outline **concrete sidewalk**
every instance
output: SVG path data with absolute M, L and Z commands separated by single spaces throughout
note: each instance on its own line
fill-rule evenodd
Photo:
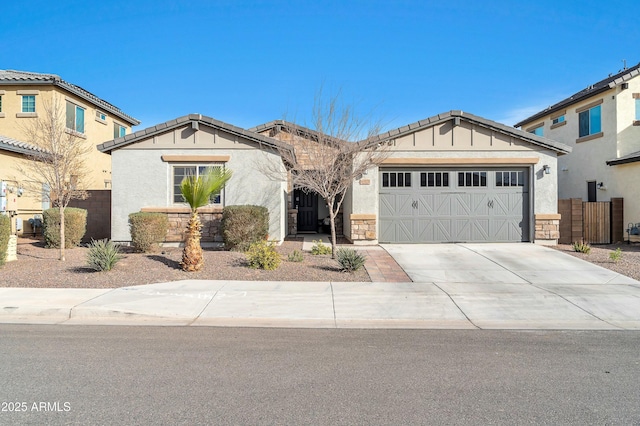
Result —
M 0 288 L 0 323 L 86 324 L 283 327 L 346 328 L 510 329 L 529 329 L 640 330 L 640 285 L 591 285 L 568 287 L 558 284 L 537 287 L 520 283 L 496 284 L 491 286 L 455 283 L 447 285 L 432 283 L 363 283 L 285 282 L 199 281 L 192 280 L 113 289 L 34 289 Z

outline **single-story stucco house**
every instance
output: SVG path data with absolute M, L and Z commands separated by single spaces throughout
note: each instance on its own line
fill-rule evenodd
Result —
M 372 168 L 353 183 L 346 195 L 338 228 L 344 236 L 356 244 L 446 242 L 533 242 L 552 245 L 557 242 L 559 219 L 557 212 L 557 156 L 569 153 L 571 149 L 563 144 L 461 111 L 450 111 L 379 135 L 373 140 L 387 151 L 381 164 Z M 219 222 L 223 206 L 238 204 L 266 205 L 270 213 L 270 239 L 281 241 L 289 234 L 317 231 L 319 224 L 300 219 L 300 209 L 315 209 L 314 219 L 326 217 L 326 205 L 311 194 L 295 191 L 288 182 L 285 165 L 278 153 L 283 149 L 293 150 L 297 155 L 304 155 L 291 132 L 301 127 L 282 121 L 275 121 L 247 130 L 198 114 L 192 114 L 98 145 L 99 151 L 112 154 L 112 240 L 129 242 L 128 215 L 139 210 L 167 212 L 172 227 L 166 241 L 180 241 L 189 210 L 182 202 L 177 188 L 184 175 L 214 165 L 230 168 L 234 174 L 221 195 L 209 207 L 198 210 L 203 214 L 204 232 L 203 241 L 220 241 Z M 281 179 L 266 171 L 276 169 L 282 172 Z

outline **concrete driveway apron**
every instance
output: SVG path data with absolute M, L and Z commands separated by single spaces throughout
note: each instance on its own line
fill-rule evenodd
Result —
M 495 328 L 604 329 L 640 329 L 640 282 L 550 248 L 527 243 L 513 244 L 487 244 L 386 244 L 381 246 L 389 252 L 415 283 L 434 285 L 448 295 L 470 322 L 480 328 Z

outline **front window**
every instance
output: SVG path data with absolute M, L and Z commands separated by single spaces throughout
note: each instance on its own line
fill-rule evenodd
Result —
M 0 94 L 0 112 L 2 112 L 2 97 Z
M 23 95 L 22 98 L 22 112 L 25 113 L 33 113 L 36 111 L 35 108 L 35 95 Z
M 531 130 L 530 129 L 530 133 L 532 133 L 538 136 L 543 136 L 543 126 L 540 126 L 535 128 Z
M 565 116 L 563 115 L 560 116 L 552 119 L 552 124 L 557 124 L 561 123 L 565 121 Z
M 225 166 L 221 164 L 210 164 L 206 165 L 179 165 L 173 166 L 173 203 L 186 203 L 181 193 L 180 186 L 183 179 L 189 176 L 198 176 L 206 172 L 207 168 L 217 167 L 222 168 Z M 218 194 L 213 194 L 210 196 L 209 205 L 223 205 L 223 195 L 224 189 Z
M 84 133 L 84 109 L 68 101 L 66 103 L 66 128 L 75 131 L 79 133 Z
M 579 137 L 589 136 L 601 132 L 601 105 L 599 105 L 579 113 Z
M 123 126 L 117 123 L 114 123 L 114 139 L 117 138 L 124 137 L 126 133 L 126 128 Z
M 636 121 L 640 121 L 640 98 L 636 98 L 635 101 L 635 119 Z M 1 97 L 0 100 L 1 102 Z M 1 108 L 0 110 L 1 112 Z

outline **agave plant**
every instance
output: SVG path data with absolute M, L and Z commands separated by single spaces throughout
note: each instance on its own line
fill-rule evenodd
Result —
M 208 204 L 211 196 L 219 194 L 222 189 L 231 177 L 231 170 L 224 170 L 220 167 L 210 167 L 198 176 L 193 175 L 185 177 L 182 181 L 180 187 L 182 195 L 191 209 L 191 214 L 188 224 L 185 244 L 182 257 L 181 265 L 183 270 L 191 272 L 200 270 L 203 265 L 203 257 L 202 248 L 200 244 L 202 227 L 197 210 L 199 208 Z

